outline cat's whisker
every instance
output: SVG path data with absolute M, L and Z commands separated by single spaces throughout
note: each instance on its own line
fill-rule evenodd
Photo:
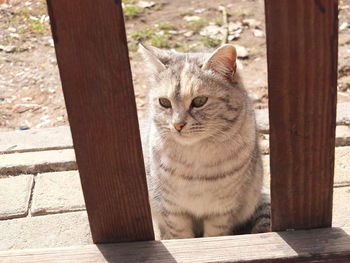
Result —
M 190 131 L 197 130 L 204 130 L 208 127 L 200 126 L 202 127 L 191 127 L 188 129 L 186 130 L 192 130 Z
M 203 128 L 199 128 L 201 129 L 189 129 L 189 131 L 204 131 L 206 129 Z
M 224 132 L 221 130 L 217 128 L 212 128 L 212 131 L 215 133 L 217 133 L 221 135 L 226 139 L 228 139 L 232 138 L 231 135 L 231 134 Z

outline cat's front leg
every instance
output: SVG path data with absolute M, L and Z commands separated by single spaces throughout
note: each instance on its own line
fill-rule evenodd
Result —
M 207 237 L 220 236 L 231 235 L 232 217 L 230 214 L 225 214 L 223 215 L 219 215 L 211 216 L 205 219 L 203 223 L 204 231 L 203 237 Z
M 185 214 L 172 213 L 168 214 L 164 217 L 164 225 L 163 230 L 161 234 L 161 239 L 177 239 L 190 238 L 194 238 L 195 236 L 193 229 L 193 222 L 191 217 Z

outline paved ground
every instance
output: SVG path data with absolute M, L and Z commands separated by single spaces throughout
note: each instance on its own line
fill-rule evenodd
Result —
M 47 247 L 57 247 L 87 244 L 92 242 L 78 172 L 76 168 L 75 158 L 68 126 L 58 128 L 0 133 L 0 151 L 2 155 L 0 159 L 0 250 Z M 350 226 L 350 175 L 350 123 L 347 112 L 350 108 L 350 104 L 337 107 L 343 111 L 338 113 L 337 122 L 337 138 L 334 193 L 334 211 L 333 226 Z M 265 184 L 269 185 L 269 162 L 267 133 L 268 129 L 268 120 L 266 110 L 257 112 L 259 126 L 262 133 L 263 157 L 265 168 Z

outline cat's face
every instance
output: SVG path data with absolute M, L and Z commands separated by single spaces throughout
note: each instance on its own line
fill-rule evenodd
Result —
M 155 54 L 155 52 L 163 52 L 155 49 L 147 49 L 146 52 L 150 51 L 149 55 L 154 55 L 155 57 L 147 58 L 153 67 L 153 74 L 150 84 L 150 88 L 149 101 L 151 109 L 152 118 L 160 134 L 164 137 L 170 137 L 183 144 L 191 144 L 204 139 L 209 139 L 214 141 L 219 137 L 225 136 L 225 134 L 236 122 L 242 107 L 243 94 L 241 89 L 233 87 L 235 83 L 233 76 L 235 69 L 235 51 L 230 45 L 228 50 L 223 50 L 226 52 L 210 56 L 194 54 L 190 55 L 170 53 Z

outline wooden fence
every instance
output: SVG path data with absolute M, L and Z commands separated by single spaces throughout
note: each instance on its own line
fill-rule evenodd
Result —
M 268 65 L 271 167 L 272 229 L 278 231 L 327 227 L 322 229 L 240 236 L 164 241 L 152 241 L 154 237 L 151 220 L 134 94 L 132 83 L 121 3 L 117 0 L 48 0 L 48 5 L 57 57 L 86 205 L 94 243 L 151 240 L 146 242 L 135 242 L 40 251 L 27 254 L 23 252 L 9 252 L 9 255 L 33 260 L 54 258 L 60 255 L 62 260 L 99 260 L 127 262 L 212 262 L 216 261 L 235 262 L 350 262 L 350 244 L 349 229 L 331 229 L 335 133 L 338 27 L 338 0 L 265 0 Z

